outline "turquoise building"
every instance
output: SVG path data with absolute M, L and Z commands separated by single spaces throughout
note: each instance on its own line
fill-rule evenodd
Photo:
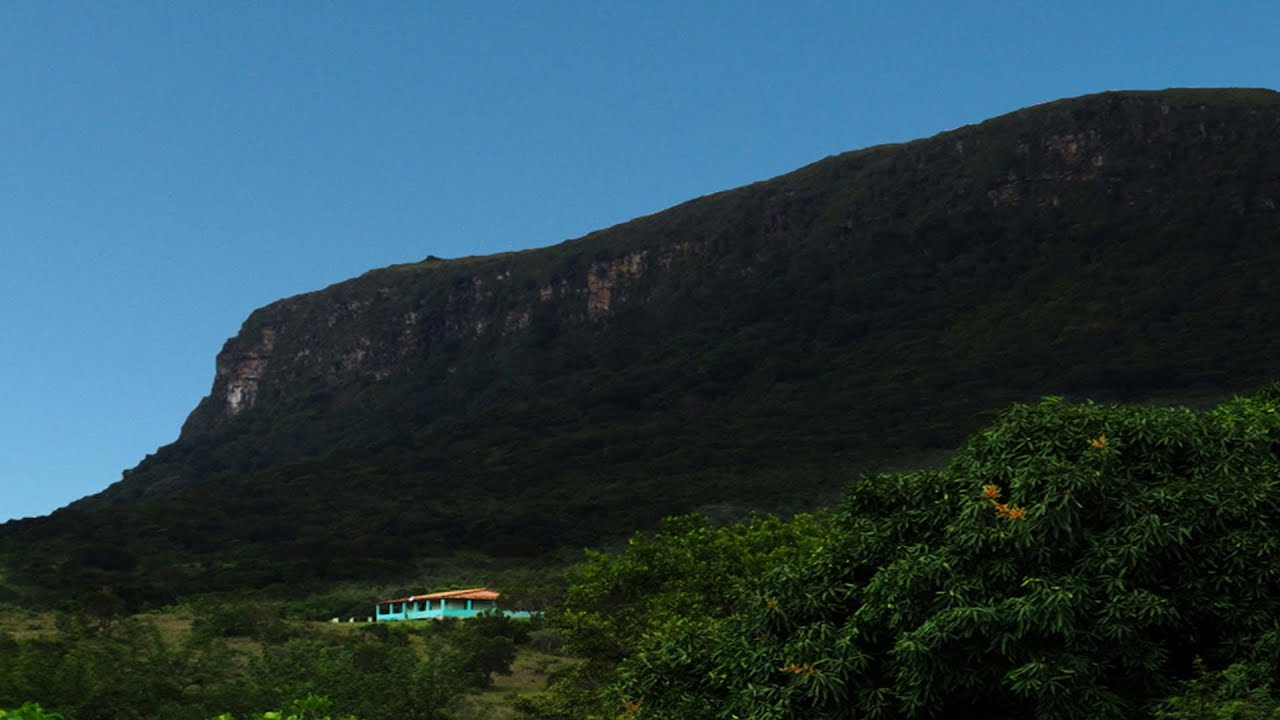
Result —
M 532 613 L 525 611 L 505 611 L 498 608 L 497 603 L 500 593 L 487 588 L 473 588 L 441 592 L 377 601 L 375 609 L 375 620 L 379 622 L 388 621 L 452 618 L 469 618 L 484 612 L 497 612 L 511 618 L 528 618 Z

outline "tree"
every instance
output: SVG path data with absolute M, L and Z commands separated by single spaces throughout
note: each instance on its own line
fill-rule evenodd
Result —
M 588 551 L 586 561 L 574 570 L 565 602 L 550 612 L 549 625 L 564 637 L 566 652 L 586 659 L 565 671 L 553 681 L 550 694 L 522 703 L 523 710 L 534 717 L 574 719 L 617 716 L 618 696 L 607 687 L 615 682 L 618 663 L 645 650 L 663 647 L 672 637 L 695 632 L 741 609 L 738 602 L 768 568 L 815 553 L 828 539 L 830 517 L 821 515 L 799 515 L 789 520 L 763 516 L 727 526 L 715 526 L 697 514 L 668 518 L 657 532 L 635 534 L 619 554 Z
M 674 616 L 621 651 L 610 712 L 662 719 L 871 717 L 1128 718 L 1146 715 L 1196 673 L 1197 658 L 1212 672 L 1236 662 L 1254 663 L 1262 683 L 1276 683 L 1280 649 L 1280 464 L 1280 389 L 1272 387 L 1252 398 L 1231 400 L 1211 411 L 1066 403 L 1056 398 L 1012 408 L 968 442 L 942 471 L 866 476 L 853 483 L 833 524 L 832 537 L 809 553 L 780 554 L 753 582 L 727 584 L 726 613 L 708 619 L 673 607 Z

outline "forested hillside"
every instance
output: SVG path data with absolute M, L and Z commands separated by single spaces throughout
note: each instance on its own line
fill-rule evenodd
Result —
M 10 580 L 35 588 L 112 586 L 140 606 L 187 593 L 248 587 L 290 591 L 300 584 L 403 577 L 428 560 L 468 553 L 510 559 L 551 558 L 655 525 L 662 516 L 696 510 L 731 519 L 754 509 L 803 510 L 836 499 L 851 470 L 908 465 L 952 448 L 1009 403 L 1049 394 L 1112 400 L 1216 398 L 1259 385 L 1272 375 L 1280 343 L 1272 327 L 1280 292 L 1271 272 L 1280 259 L 1280 95 L 1260 89 L 1097 94 L 1038 106 L 926 139 L 832 156 L 782 177 L 706 197 L 550 248 L 489 257 L 437 260 L 390 267 L 255 311 L 219 355 L 211 393 L 191 414 L 178 441 L 155 452 L 105 491 L 50 516 L 0 525 L 0 553 Z

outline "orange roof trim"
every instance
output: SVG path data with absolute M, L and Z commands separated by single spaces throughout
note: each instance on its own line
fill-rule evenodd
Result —
M 501 594 L 496 591 L 482 587 L 476 588 L 438 592 L 388 600 L 380 600 L 379 603 L 394 602 L 408 602 L 418 600 L 452 599 L 475 600 L 497 600 Z
M 464 599 L 495 600 L 501 595 L 497 592 L 484 587 L 468 589 L 440 592 L 423 595 L 412 596 L 416 599 Z

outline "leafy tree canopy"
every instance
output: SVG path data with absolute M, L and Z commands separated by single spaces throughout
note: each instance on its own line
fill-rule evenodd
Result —
M 915 717 L 1071 718 L 1202 717 L 1232 701 L 1269 711 L 1267 688 L 1280 679 L 1280 544 L 1275 529 L 1280 521 L 1280 385 L 1252 397 L 1233 399 L 1209 411 L 1067 403 L 1058 398 L 1013 407 L 965 445 L 942 471 L 864 476 L 849 487 L 843 506 L 823 528 L 807 528 L 788 540 L 733 582 L 721 582 L 725 569 L 760 537 L 747 526 L 717 530 L 686 528 L 659 543 L 642 535 L 615 559 L 592 558 L 569 596 L 583 598 L 565 617 L 570 644 L 595 637 L 584 614 L 597 626 L 620 627 L 621 644 L 596 653 L 619 660 L 599 687 L 575 686 L 597 716 L 635 715 L 653 719 Z M 609 592 L 609 583 L 660 572 L 681 547 L 704 562 L 676 566 L 663 581 L 629 597 Z M 1248 667 L 1248 681 L 1222 693 L 1223 669 Z M 548 702 L 543 717 L 568 717 L 564 709 Z M 707 608 L 706 584 L 715 585 L 715 608 Z

